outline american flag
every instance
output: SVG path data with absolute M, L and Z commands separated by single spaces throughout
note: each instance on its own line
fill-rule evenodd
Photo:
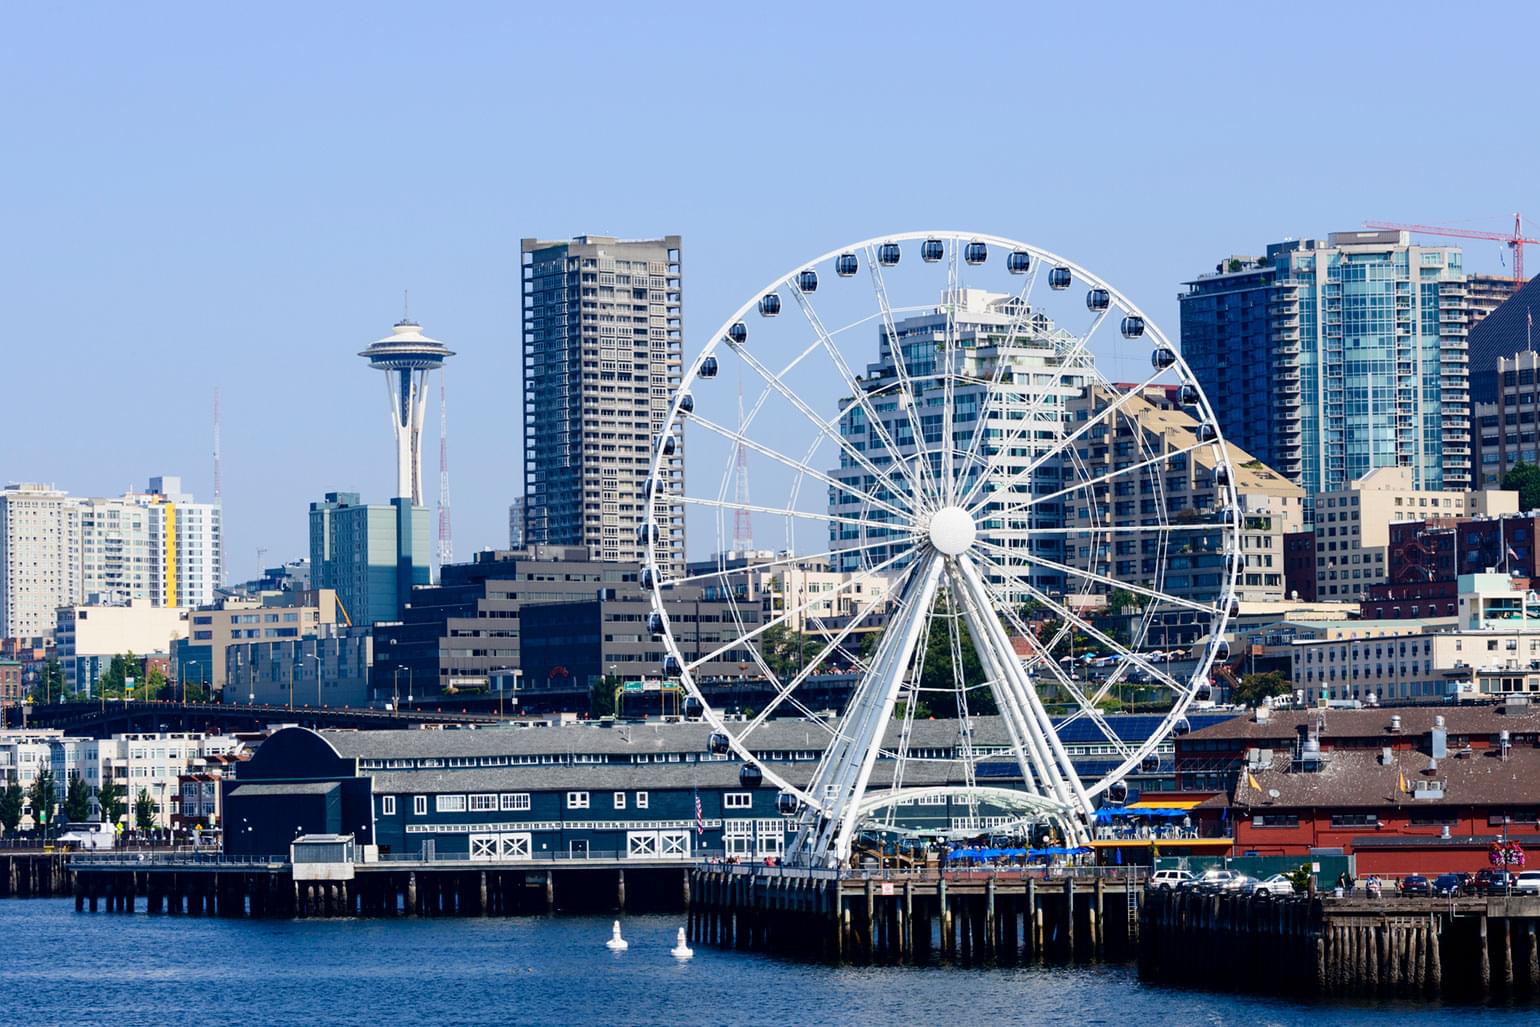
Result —
M 700 798 L 697 791 L 695 798 L 695 828 L 698 836 L 702 836 L 705 830 L 704 825 L 703 810 Z

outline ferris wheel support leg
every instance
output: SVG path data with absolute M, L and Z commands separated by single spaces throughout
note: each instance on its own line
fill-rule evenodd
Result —
M 838 865 L 849 857 L 852 836 L 860 816 L 860 805 L 904 678 L 908 671 L 922 629 L 930 614 L 943 566 L 940 558 L 932 554 L 923 558 L 927 563 L 911 578 L 900 600 L 899 614 L 887 625 L 869 670 L 857 688 L 839 732 L 818 767 L 807 791 L 823 809 L 807 811 L 788 854 L 796 863 Z
M 1077 820 L 1088 821 L 1093 811 L 1092 804 L 1067 753 L 1032 683 L 1016 657 L 1009 638 L 995 615 L 990 612 L 978 618 L 987 640 L 976 640 L 976 646 L 990 645 L 1000 655 L 1005 671 L 1002 688 L 1012 690 L 1032 716 L 1027 725 L 1029 734 L 1034 736 L 1038 745 L 1045 747 L 1057 772 L 1055 779 L 1056 791 Z M 992 611 L 988 590 L 971 559 L 964 553 L 957 558 L 959 576 L 965 592 L 981 611 Z M 1075 831 L 1084 837 L 1085 829 L 1082 823 Z

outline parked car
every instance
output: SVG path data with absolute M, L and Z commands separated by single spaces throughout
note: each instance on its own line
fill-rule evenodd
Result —
M 1404 896 L 1428 896 L 1432 894 L 1432 888 L 1430 882 L 1425 876 L 1418 874 L 1412 874 L 1402 878 L 1400 885 L 1400 894 Z
M 1233 881 L 1248 876 L 1238 871 L 1227 869 L 1215 868 L 1206 871 L 1181 890 L 1191 890 L 1201 894 L 1216 894 L 1226 889 Z
M 1194 876 L 1190 871 L 1182 869 L 1162 869 L 1154 872 L 1148 879 L 1146 883 L 1149 888 L 1162 891 L 1181 890 L 1183 885 L 1194 880 Z
M 1432 880 L 1431 885 L 1433 894 L 1442 897 L 1457 897 L 1468 893 L 1472 886 L 1472 874 L 1449 872 L 1437 876 Z
M 1260 883 L 1257 878 L 1238 871 L 1233 878 L 1223 886 L 1222 891 L 1229 894 L 1241 894 L 1250 895 L 1255 893 L 1256 886 Z
M 1257 882 L 1252 893 L 1259 896 L 1287 896 L 1295 894 L 1295 889 L 1292 881 L 1289 876 L 1282 873 L 1278 873 Z
M 1519 895 L 1533 895 L 1540 896 L 1540 870 L 1526 870 L 1519 873 L 1512 885 L 1513 893 Z
M 1476 895 L 1483 896 L 1508 894 L 1512 887 L 1513 877 L 1508 871 L 1499 869 L 1484 869 L 1477 873 L 1472 883 L 1472 889 Z

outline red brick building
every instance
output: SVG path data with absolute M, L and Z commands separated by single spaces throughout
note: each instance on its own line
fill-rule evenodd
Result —
M 1179 788 L 1195 788 L 1227 781 L 1229 804 L 1222 809 L 1199 808 L 1204 817 L 1220 816 L 1234 839 L 1234 854 L 1308 856 L 1313 850 L 1334 849 L 1356 857 L 1358 872 L 1397 875 L 1483 868 L 1491 841 L 1506 836 L 1540 852 L 1540 712 L 1528 706 L 1485 706 L 1278 712 L 1260 719 L 1245 716 L 1192 733 L 1177 740 L 1176 767 Z
M 1288 595 L 1297 595 L 1299 600 L 1307 602 L 1318 602 L 1318 585 L 1315 535 L 1313 531 L 1285 532 L 1283 541 L 1284 551 L 1285 589 Z
M 0 659 L 0 708 L 19 704 L 23 698 L 23 679 L 21 662 L 7 659 Z

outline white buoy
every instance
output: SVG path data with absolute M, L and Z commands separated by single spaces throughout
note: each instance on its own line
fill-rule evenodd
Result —
M 671 950 L 671 954 L 678 959 L 688 959 L 693 957 L 693 950 L 688 946 L 684 928 L 679 928 L 677 936 L 677 942 L 675 947 Z
M 628 949 L 628 942 L 622 937 L 620 924 L 618 920 L 613 923 L 611 938 L 606 943 L 606 947 L 613 951 L 624 951 Z

